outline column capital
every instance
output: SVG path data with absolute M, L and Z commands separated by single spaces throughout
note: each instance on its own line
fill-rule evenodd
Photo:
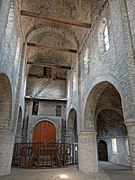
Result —
M 128 126 L 135 125 L 135 117 L 130 118 L 126 119 L 126 123 L 125 121 L 126 126 Z
M 79 133 L 78 131 L 78 136 L 89 136 L 96 135 L 98 133 L 96 131 L 84 132 L 80 131 Z
M 135 120 L 133 119 L 134 120 L 131 119 L 127 121 L 126 124 L 129 137 L 130 136 L 135 137 Z
M 66 134 L 63 136 L 68 137 L 72 136 L 70 135 L 72 134 Z

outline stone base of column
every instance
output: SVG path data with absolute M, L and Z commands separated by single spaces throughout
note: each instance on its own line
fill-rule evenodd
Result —
M 65 136 L 65 143 L 73 144 L 72 143 L 72 136 L 67 134 Z
M 78 147 L 79 145 L 78 149 L 79 165 L 79 170 L 85 173 L 93 173 L 98 172 L 98 164 L 97 151 L 97 147 L 96 132 L 79 132 L 78 137 Z
M 130 148 L 131 159 L 132 169 L 134 177 L 135 177 L 135 121 L 134 123 L 130 122 L 129 122 L 125 125 L 127 125 L 128 135 L 129 142 Z
M 15 143 L 22 143 L 22 135 L 16 135 L 15 138 Z
M 2 176 L 10 174 L 11 169 L 11 165 L 13 152 L 14 140 L 15 136 L 10 134 L 9 132 L 0 132 L 0 176 Z

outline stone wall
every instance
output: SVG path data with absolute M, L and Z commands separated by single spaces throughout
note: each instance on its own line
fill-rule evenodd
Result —
M 52 80 L 43 90 L 39 95 L 36 96 L 38 97 L 54 99 L 65 99 L 66 97 L 66 81 L 60 80 Z M 27 86 L 27 90 L 26 94 L 27 96 L 31 96 L 34 97 L 40 88 L 44 87 L 44 85 L 48 82 L 49 78 L 43 78 L 38 79 L 35 77 L 36 78 L 31 77 L 29 79 L 28 77 Z
M 65 122 L 66 114 L 66 102 L 59 101 L 45 100 L 41 100 L 37 101 L 39 102 L 38 114 L 36 115 L 32 115 L 33 101 L 27 99 L 26 102 L 25 122 L 24 130 L 23 141 L 28 141 L 26 142 L 32 141 L 32 137 L 34 128 L 37 123 L 44 120 L 47 120 L 53 123 L 55 123 L 54 124 L 56 128 L 56 141 L 59 142 L 64 142 L 65 129 L 66 121 Z M 56 112 L 56 109 L 57 105 L 61 106 L 61 115 L 58 116 Z
M 23 100 L 24 100 L 21 96 L 21 101 L 19 96 L 20 92 L 20 91 L 19 81 L 21 84 L 22 80 L 22 79 L 19 78 L 19 71 L 25 67 L 20 67 L 21 61 L 21 55 L 22 43 L 21 39 L 22 35 L 20 29 L 20 20 L 19 5 L 19 1 L 14 1 L 16 2 L 2 0 L 0 4 L 0 24 L 1 28 L 0 37 L 0 76 L 4 76 L 3 75 L 9 79 L 9 85 L 11 88 L 11 112 L 10 116 L 6 119 L 11 123 L 5 124 L 5 126 L 7 125 L 7 127 L 0 129 L 2 138 L 0 138 L 1 140 L 1 148 L 2 152 L 0 158 L 0 175 L 5 175 L 10 173 L 11 164 L 13 148 L 14 141 L 16 129 L 17 127 L 17 118 L 19 111 L 19 106 L 23 106 Z M 4 104 L 8 104 L 9 98 L 10 100 L 10 94 L 6 94 L 8 99 L 3 102 Z M 3 91 L 2 97 L 4 94 L 8 93 L 6 87 Z M 0 89 L 5 87 L 3 83 L 1 81 Z M 24 87 L 21 91 L 24 95 Z M 9 111 L 7 108 L 6 114 L 8 115 Z M 3 116 L 3 119 L 5 122 L 6 118 L 5 120 Z M 4 107 L 3 103 L 1 105 Z
M 96 100 L 98 101 L 99 94 L 101 93 L 103 89 L 97 89 L 95 95 L 94 93 L 90 101 L 86 104 L 89 96 L 94 87 L 102 82 L 108 82 L 112 84 L 117 90 L 120 95 L 122 105 L 122 109 L 124 116 L 124 120 L 125 122 L 133 116 L 133 118 L 135 114 L 134 110 L 135 106 L 134 96 L 134 67 L 134 59 L 132 45 L 132 41 L 134 45 L 134 21 L 132 21 L 134 13 L 134 5 L 133 1 L 126 1 L 129 9 L 130 26 L 129 27 L 129 20 L 127 14 L 126 4 L 124 0 L 114 1 L 109 0 L 104 5 L 99 12 L 93 10 L 92 19 L 95 19 L 91 29 L 86 39 L 84 44 L 79 48 L 78 67 L 79 72 L 78 77 L 79 77 L 78 92 L 78 105 L 77 103 L 77 99 L 73 97 L 69 98 L 68 105 L 68 109 L 72 108 L 72 104 L 74 104 L 74 107 L 80 107 L 77 110 L 78 117 L 79 127 L 78 131 L 84 131 L 84 120 L 88 119 L 89 122 L 92 117 L 96 105 Z M 108 51 L 102 51 L 100 46 L 101 42 L 101 36 L 98 35 L 101 33 L 101 27 L 104 19 L 106 19 L 108 28 L 110 46 Z M 87 50 L 88 53 L 87 57 L 89 62 L 88 63 L 88 70 L 86 74 L 84 63 L 86 56 Z M 82 147 L 81 146 L 82 142 L 79 142 L 80 153 L 85 154 L 87 150 Z M 83 164 L 80 156 L 80 169 L 82 169 Z M 87 127 L 87 131 L 94 131 L 94 129 Z M 94 126 L 95 120 L 93 119 L 91 128 Z M 87 111 L 84 110 L 89 103 L 89 110 L 87 107 Z M 123 140 L 119 140 L 122 148 Z M 89 164 L 91 160 L 89 156 L 89 163 L 87 158 L 87 163 Z M 129 162 L 129 158 L 127 156 L 127 162 Z M 123 162 L 122 158 L 119 162 Z M 84 111 L 86 115 L 84 118 Z M 130 32 L 130 27 L 132 27 Z M 91 105 L 93 108 L 92 110 Z
M 119 164 L 130 166 L 131 164 L 130 159 L 130 155 L 128 151 L 129 145 L 128 147 L 127 140 L 127 129 L 123 121 L 123 118 L 119 114 L 112 110 L 106 109 L 108 110 L 102 110 L 99 114 L 97 118 L 97 135 L 98 143 L 100 140 L 104 140 L 107 144 L 108 157 L 108 161 Z M 114 137 L 116 140 L 116 146 L 117 152 L 113 153 L 112 140 Z

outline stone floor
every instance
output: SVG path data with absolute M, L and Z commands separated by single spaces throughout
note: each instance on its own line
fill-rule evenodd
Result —
M 77 171 L 79 170 L 75 167 L 76 166 L 72 167 L 56 169 L 19 169 L 13 168 L 10 176 L 0 177 L 0 180 L 60 180 L 64 179 L 71 180 L 134 180 L 134 179 L 131 174 L 131 169 L 128 168 L 124 166 L 114 165 L 110 163 L 100 162 L 99 165 L 100 168 L 99 173 L 93 174 L 85 174 L 81 172 Z
M 127 167 L 128 166 L 123 166 L 114 164 L 107 162 L 99 162 L 99 165 L 100 169 L 104 171 L 104 173 L 106 173 L 108 175 L 111 180 L 135 180 L 135 179 L 134 177 L 133 179 L 132 172 L 131 168 Z

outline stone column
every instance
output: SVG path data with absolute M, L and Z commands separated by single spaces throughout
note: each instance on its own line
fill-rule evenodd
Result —
M 66 134 L 65 137 L 65 143 L 73 144 L 72 143 L 72 136 L 68 134 Z
M 127 124 L 126 122 L 128 132 L 128 136 L 130 148 L 131 161 L 133 174 L 135 177 L 135 122 L 131 123 L 133 122 L 128 122 Z
M 79 170 L 85 173 L 93 173 L 98 172 L 98 164 L 97 151 L 97 147 L 96 132 L 79 132 L 78 135 L 78 149 L 79 165 Z
M 22 143 L 22 135 L 21 134 L 17 134 L 15 137 L 15 143 Z
M 10 133 L 5 131 L 6 132 L 1 131 L 0 134 L 0 176 L 2 176 L 10 174 L 12 160 L 13 148 L 14 144 L 14 140 L 15 136 Z

